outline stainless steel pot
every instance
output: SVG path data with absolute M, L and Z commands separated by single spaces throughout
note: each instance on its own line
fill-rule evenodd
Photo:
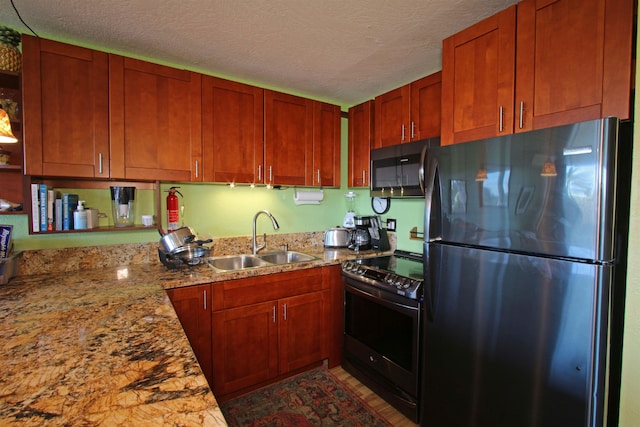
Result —
M 349 229 L 337 227 L 338 228 L 332 228 L 325 231 L 324 240 L 324 246 L 330 248 L 347 248 L 351 241 L 351 232 Z
M 187 264 L 191 265 L 200 264 L 200 258 L 208 256 L 210 252 L 210 248 L 203 246 L 199 243 L 192 242 L 184 245 L 174 251 L 170 254 L 170 258 L 176 258 Z
M 196 238 L 195 233 L 190 227 L 182 227 L 176 230 L 165 234 L 161 237 L 160 242 L 161 247 L 168 253 L 172 253 L 181 247 L 191 242 Z

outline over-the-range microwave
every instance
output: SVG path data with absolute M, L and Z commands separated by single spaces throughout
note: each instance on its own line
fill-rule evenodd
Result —
M 380 148 L 371 150 L 370 157 L 371 161 L 370 178 L 370 197 L 389 197 L 393 198 L 414 197 L 424 197 L 424 188 L 423 181 L 424 175 L 423 164 L 426 151 L 429 147 L 440 145 L 440 138 L 431 138 L 423 140 Z

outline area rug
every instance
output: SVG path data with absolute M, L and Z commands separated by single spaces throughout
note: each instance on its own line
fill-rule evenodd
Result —
M 243 426 L 257 427 L 262 426 L 285 427 L 326 426 L 355 427 L 360 426 L 375 427 L 392 427 L 389 423 L 325 368 L 321 367 L 278 382 L 221 404 L 221 409 L 230 427 Z

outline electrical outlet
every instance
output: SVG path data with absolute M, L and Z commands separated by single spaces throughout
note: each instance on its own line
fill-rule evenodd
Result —
M 386 222 L 386 227 L 387 231 L 394 232 L 396 231 L 396 220 L 394 219 L 387 219 Z

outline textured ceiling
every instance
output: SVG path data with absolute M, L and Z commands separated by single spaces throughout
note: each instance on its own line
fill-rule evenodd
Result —
M 190 0 L 177 1 L 157 0 L 114 0 L 104 1 L 82 0 L 13 0 L 22 18 L 39 36 L 154 61 L 324 100 L 348 107 L 441 69 L 441 43 L 442 39 L 516 2 L 512 0 Z M 25 33 L 31 33 L 19 20 L 9 0 L 0 0 L 0 23 Z

